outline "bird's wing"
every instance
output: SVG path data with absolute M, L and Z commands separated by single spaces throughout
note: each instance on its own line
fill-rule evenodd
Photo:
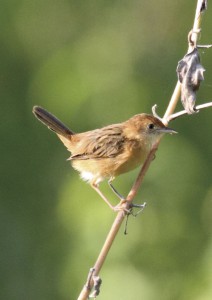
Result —
M 121 126 L 116 126 L 112 125 L 114 126 L 110 126 L 84 133 L 77 135 L 79 139 L 79 141 L 76 146 L 76 148 L 72 152 L 72 156 L 69 158 L 72 160 L 78 159 L 79 160 L 93 159 L 104 158 L 114 157 L 119 154 L 123 151 L 124 141 L 125 140 Z M 81 135 L 81 139 L 80 136 Z

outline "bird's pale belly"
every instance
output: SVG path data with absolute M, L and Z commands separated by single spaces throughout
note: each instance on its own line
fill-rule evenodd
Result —
M 73 168 L 74 168 L 81 173 L 81 177 L 85 180 L 90 182 L 92 181 L 96 181 L 100 182 L 107 178 L 111 178 L 130 171 L 134 169 L 143 163 L 146 158 L 148 151 L 142 150 L 138 148 L 132 150 L 129 152 L 125 151 L 121 153 L 115 157 L 109 157 L 98 159 L 77 160 L 73 160 L 72 163 Z

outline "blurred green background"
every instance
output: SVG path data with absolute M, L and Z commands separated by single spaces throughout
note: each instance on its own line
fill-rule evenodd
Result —
M 127 119 L 134 114 L 142 112 L 151 113 L 151 108 L 156 102 L 159 106 L 158 112 L 162 117 L 176 82 L 176 64 L 184 55 L 187 48 L 187 34 L 192 27 L 196 1 L 135 0 L 127 1 L 91 0 L 87 1 L 73 0 L 1 0 L 0 5 L 0 77 L 1 113 L 0 224 L 1 243 L 0 252 L 0 298 L 6 300 L 61 300 L 76 299 L 85 281 L 89 269 L 94 263 L 115 215 L 89 186 L 82 181 L 66 160 L 69 154 L 57 138 L 34 118 L 31 112 L 33 104 L 41 105 L 62 119 L 73 131 L 80 132 Z M 207 109 L 192 117 L 186 116 L 175 121 L 170 125 L 180 133 L 175 136 L 166 136 L 136 198 L 137 202 L 147 201 L 147 206 L 143 214 L 129 220 L 127 237 L 123 234 L 124 228 L 120 232 L 101 272 L 103 283 L 99 299 L 192 300 L 212 300 L 212 171 L 212 117 L 212 109 Z M 212 100 L 212 50 L 201 51 L 202 62 L 206 70 L 205 79 L 198 94 L 199 103 Z M 212 9 L 211 4 L 202 22 L 201 44 L 211 43 Z M 137 170 L 115 180 L 114 184 L 121 193 L 126 195 L 136 177 Z M 115 205 L 117 200 L 104 182 L 101 187 Z

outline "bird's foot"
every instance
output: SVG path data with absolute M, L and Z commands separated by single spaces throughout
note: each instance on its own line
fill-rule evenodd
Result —
M 132 208 L 129 207 L 129 209 L 126 204 L 127 204 L 127 200 L 126 199 L 122 199 L 119 203 L 119 204 L 113 207 L 113 210 L 116 212 L 122 211 L 126 214 L 130 214 L 132 209 Z
M 146 202 L 145 202 L 142 204 L 136 204 L 132 203 L 128 206 L 126 205 L 127 201 L 128 200 L 124 199 L 120 201 L 118 205 L 112 207 L 112 209 L 116 212 L 122 211 L 126 214 L 130 215 L 130 214 L 136 217 L 139 214 L 143 211 L 146 206 Z M 133 213 L 133 208 L 138 208 L 139 210 L 135 213 Z
M 135 217 L 143 211 L 146 206 L 146 202 L 142 203 L 144 204 L 136 204 L 132 203 L 131 206 L 131 215 L 133 215 Z M 133 208 L 138 208 L 139 210 L 135 213 L 133 213 Z

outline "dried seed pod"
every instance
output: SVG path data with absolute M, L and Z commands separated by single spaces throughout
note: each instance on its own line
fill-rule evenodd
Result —
M 181 99 L 183 106 L 184 107 L 188 114 L 192 114 L 196 112 L 195 107 L 196 97 L 196 93 L 199 88 L 200 84 L 204 79 L 204 78 L 203 74 L 205 70 L 203 66 L 201 65 L 198 50 L 197 48 L 193 48 L 195 49 L 191 52 L 185 55 L 183 59 L 179 61 L 177 68 L 177 72 L 178 78 L 181 84 Z

